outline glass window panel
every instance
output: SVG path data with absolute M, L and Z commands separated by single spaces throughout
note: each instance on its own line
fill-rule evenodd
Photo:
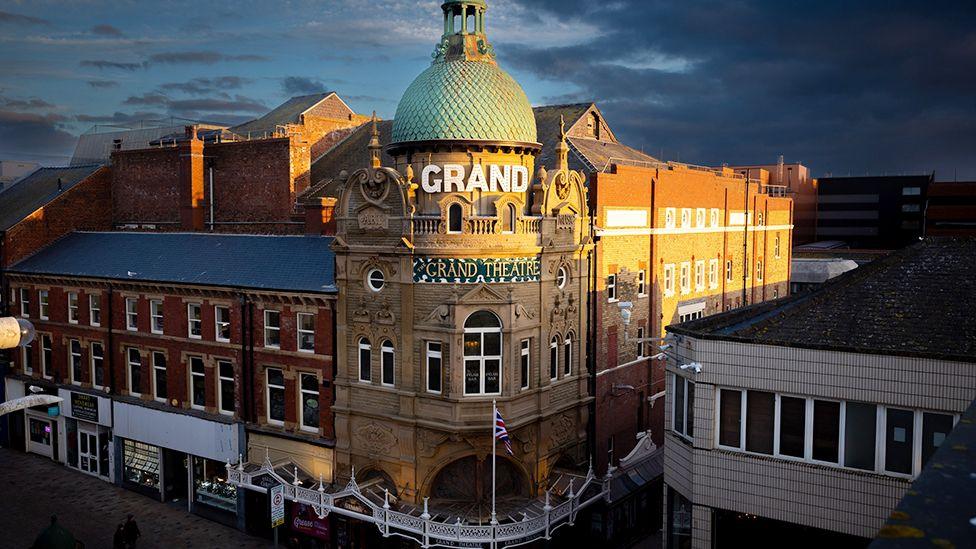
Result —
M 838 462 L 840 423 L 840 402 L 821 401 L 817 400 L 814 404 L 813 419 L 813 441 L 812 456 L 815 460 L 831 462 Z
M 768 454 L 773 454 L 773 428 L 775 401 L 773 393 L 754 391 L 749 391 L 747 397 L 747 415 L 746 450 L 759 453 Z
M 674 416 L 674 430 L 683 433 L 685 429 L 684 415 L 685 405 L 685 384 L 683 378 L 675 376 L 675 385 Z
M 481 333 L 464 333 L 464 356 L 481 356 Z
M 686 424 L 686 434 L 690 437 L 694 437 L 694 407 L 695 387 L 695 383 L 690 381 L 686 380 L 687 385 L 686 396 L 687 401 Z
M 481 378 L 480 365 L 481 365 L 480 360 L 469 360 L 465 362 L 465 394 L 475 394 L 480 393 L 480 382 Z
M 485 393 L 496 393 L 500 392 L 500 361 L 496 359 L 488 359 L 484 361 L 485 367 Z
M 875 405 L 861 403 L 849 402 L 846 405 L 845 430 L 845 445 L 844 466 L 865 470 L 875 470 L 877 409 Z
M 885 439 L 886 448 L 885 455 L 885 470 L 892 472 L 906 474 L 912 474 L 913 470 L 912 458 L 913 454 L 914 420 L 914 412 L 909 410 L 888 409 Z
M 805 426 L 806 412 L 806 400 L 802 398 L 787 397 L 783 396 L 780 400 L 780 444 L 779 453 L 783 455 L 802 458 L 804 454 Z
M 944 414 L 930 413 L 927 412 L 923 414 L 922 466 L 926 463 L 943 443 L 953 427 L 953 416 Z
M 501 354 L 501 334 L 496 332 L 497 333 L 486 333 L 483 338 L 484 344 L 484 354 L 487 356 L 497 356 Z
M 734 390 L 722 389 L 720 396 L 720 426 L 719 441 L 721 445 L 739 448 L 741 441 L 741 403 L 742 395 L 740 391 Z

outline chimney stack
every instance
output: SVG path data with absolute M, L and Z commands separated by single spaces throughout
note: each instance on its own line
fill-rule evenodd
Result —
M 185 129 L 185 139 L 178 144 L 179 164 L 179 192 L 181 228 L 185 231 L 202 231 L 204 227 L 204 143 L 197 138 L 197 127 L 189 124 Z
M 329 197 L 317 197 L 306 200 L 304 204 L 305 208 L 305 234 L 308 236 L 335 236 L 336 232 L 336 221 L 334 216 L 337 199 Z

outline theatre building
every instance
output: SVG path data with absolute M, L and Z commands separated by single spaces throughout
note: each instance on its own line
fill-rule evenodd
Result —
M 64 399 L 60 406 L 11 414 L 12 447 L 33 452 L 159 500 L 186 502 L 188 511 L 244 529 L 246 514 L 264 526 L 267 501 L 248 502 L 227 480 L 226 464 L 248 453 L 247 440 L 260 445 L 260 451 L 317 475 L 331 476 L 333 439 L 332 396 L 332 329 L 335 294 L 330 236 L 249 236 L 172 233 L 86 233 L 76 231 L 7 270 L 15 312 L 35 324 L 38 339 L 15 354 L 12 371 L 6 376 L 6 398 L 22 397 L 33 386 Z

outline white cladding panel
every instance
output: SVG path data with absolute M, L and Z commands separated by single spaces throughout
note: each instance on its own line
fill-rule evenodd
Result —
M 187 415 L 170 413 L 139 406 L 118 402 L 114 402 L 114 434 L 121 437 L 192 454 L 214 460 L 236 462 L 241 452 L 238 427 L 233 424 L 226 424 L 202 419 Z

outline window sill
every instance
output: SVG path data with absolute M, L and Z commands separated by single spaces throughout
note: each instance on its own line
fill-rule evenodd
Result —
M 191 339 L 198 340 L 202 340 L 202 335 L 196 335 L 188 334 L 188 338 Z
M 216 342 L 225 343 L 230 343 L 230 339 L 219 338 L 219 337 L 215 339 Z
M 128 327 L 125 329 L 130 332 L 138 332 L 138 328 Z
M 264 347 L 265 349 L 280 350 L 280 345 L 271 345 L 265 344 Z
M 159 402 L 165 404 L 168 402 L 167 398 L 163 398 L 156 396 L 158 397 L 154 397 L 154 401 Z
M 202 406 L 193 404 L 192 406 L 191 404 L 191 409 L 195 410 L 204 411 L 205 411 L 205 406 Z
M 268 419 L 266 424 L 272 426 L 277 427 L 283 427 L 284 425 L 284 421 L 283 421 Z
M 101 327 L 101 324 L 99 323 L 90 323 L 90 326 L 93 327 Z
M 609 303 L 615 303 L 619 302 L 619 299 L 617 298 L 608 298 L 607 301 Z
M 72 325 L 78 325 L 79 323 L 79 321 L 77 320 L 69 320 L 68 323 Z M 41 319 L 44 320 L 48 320 L 46 319 Z
M 225 416 L 232 417 L 235 415 L 235 412 L 233 411 L 220 410 L 219 412 L 220 414 Z
M 164 333 L 163 331 L 151 330 L 151 334 L 159 335 L 163 335 Z
M 302 432 L 316 434 L 320 433 L 319 432 L 319 428 L 315 427 L 309 427 L 302 425 L 299 430 Z
M 312 349 L 298 349 L 299 350 L 297 352 L 301 353 L 310 354 L 314 354 L 316 350 Z
M 50 320 L 48 316 L 40 316 L 39 319 L 40 320 L 46 321 Z

